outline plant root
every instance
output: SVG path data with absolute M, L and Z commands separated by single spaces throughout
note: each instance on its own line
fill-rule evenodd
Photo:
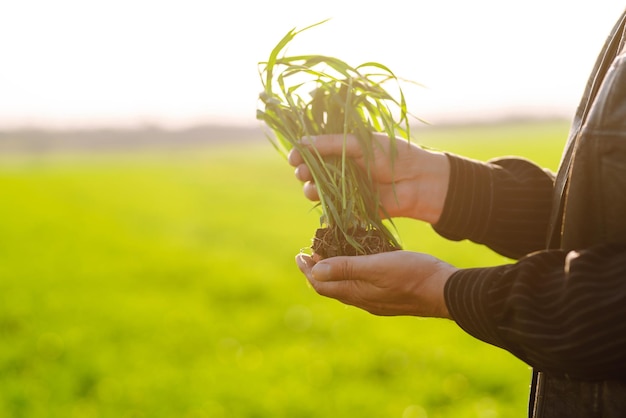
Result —
M 375 228 L 370 229 L 358 228 L 349 231 L 349 235 L 359 244 L 361 248 L 357 248 L 348 241 L 338 228 L 335 227 L 317 228 L 311 248 L 314 253 L 323 259 L 338 256 L 349 256 L 373 254 L 398 250 L 402 249 L 386 238 L 383 232 Z

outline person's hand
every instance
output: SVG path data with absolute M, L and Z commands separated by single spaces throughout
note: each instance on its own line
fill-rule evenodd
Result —
M 317 262 L 310 256 L 301 253 L 295 258 L 298 266 L 313 288 L 321 295 L 336 299 L 344 303 L 358 307 L 376 315 L 386 316 L 399 315 L 410 315 L 428 317 L 451 318 L 444 300 L 444 286 L 448 279 L 458 269 L 440 260 L 426 254 L 404 251 L 394 251 L 371 255 L 329 258 Z
M 371 166 L 372 176 L 379 191 L 382 206 L 390 217 L 405 217 L 422 220 L 434 224 L 439 220 L 447 193 L 450 170 L 448 159 L 444 154 L 423 149 L 403 139 L 398 138 L 396 144 L 397 153 L 392 165 L 390 138 L 384 134 L 374 133 L 374 160 Z M 310 172 L 298 151 L 294 149 L 289 155 L 289 163 L 296 168 L 295 174 L 298 179 L 304 182 L 304 196 L 315 201 L 320 199 Z M 342 155 L 344 134 L 333 134 L 313 137 L 304 139 L 311 147 L 315 147 L 322 156 Z M 364 168 L 363 154 L 356 138 L 352 135 L 347 135 L 346 154 Z M 393 187 L 395 181 L 395 194 Z

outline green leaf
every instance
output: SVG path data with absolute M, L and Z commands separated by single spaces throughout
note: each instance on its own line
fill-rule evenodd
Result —
M 397 151 L 397 137 L 404 136 L 410 140 L 409 114 L 399 78 L 386 66 L 375 62 L 367 62 L 355 67 L 338 58 L 322 55 L 303 55 L 287 56 L 283 53 L 297 34 L 326 22 L 322 21 L 300 30 L 292 29 L 273 48 L 267 62 L 259 64 L 259 73 L 263 89 L 258 98 L 264 109 L 257 110 L 257 118 L 265 123 L 275 135 L 269 141 L 283 154 L 293 148 L 298 150 L 311 173 L 320 197 L 318 207 L 322 212 L 321 220 L 328 226 L 337 228 L 345 240 L 360 254 L 366 250 L 350 235 L 359 227 L 369 231 L 380 230 L 388 242 L 399 248 L 398 240 L 388 229 L 380 214 L 387 216 L 380 205 L 379 193 L 374 189 L 371 169 L 377 144 L 373 140 L 373 132 L 383 132 L 389 135 L 393 168 Z M 316 148 L 302 143 L 300 138 L 327 133 L 344 134 L 341 156 L 323 158 Z M 347 156 L 346 139 L 348 134 L 354 134 L 362 151 L 364 169 Z M 387 222 L 395 229 L 393 222 Z

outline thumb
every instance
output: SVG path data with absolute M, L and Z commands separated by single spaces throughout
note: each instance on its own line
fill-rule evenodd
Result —
M 312 278 L 317 281 L 333 281 L 333 265 L 335 260 L 325 260 L 321 261 L 314 265 L 311 271 Z
M 339 256 L 326 259 L 319 262 L 312 268 L 311 273 L 314 280 L 321 281 L 339 281 L 360 279 L 362 275 L 358 272 L 369 271 L 368 266 L 372 268 L 375 266 L 375 263 L 370 262 L 375 255 L 365 255 L 363 256 Z
M 361 157 L 362 153 L 361 146 L 357 138 L 354 134 L 348 134 L 344 136 L 344 134 L 325 134 L 316 136 L 308 137 L 303 138 L 302 142 L 312 148 L 314 148 L 323 156 L 342 155 L 344 148 L 344 140 L 346 153 L 349 157 L 356 158 Z

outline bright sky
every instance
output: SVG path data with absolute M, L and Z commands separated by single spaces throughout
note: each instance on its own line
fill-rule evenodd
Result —
M 208 122 L 253 124 L 260 83 L 256 63 L 266 59 L 274 45 L 292 27 L 303 27 L 330 17 L 331 21 L 297 37 L 290 52 L 332 55 L 354 64 L 375 60 L 389 66 L 397 75 L 425 84 L 425 89 L 408 88 L 410 111 L 434 123 L 449 119 L 462 120 L 524 114 L 566 115 L 573 113 L 595 58 L 610 30 L 624 8 L 622 0 L 530 0 L 513 2 L 498 0 L 384 0 L 322 0 L 303 2 L 292 0 L 168 0 L 0 0 L 0 128 L 33 125 L 60 127 L 123 124 L 159 124 L 175 127 Z

